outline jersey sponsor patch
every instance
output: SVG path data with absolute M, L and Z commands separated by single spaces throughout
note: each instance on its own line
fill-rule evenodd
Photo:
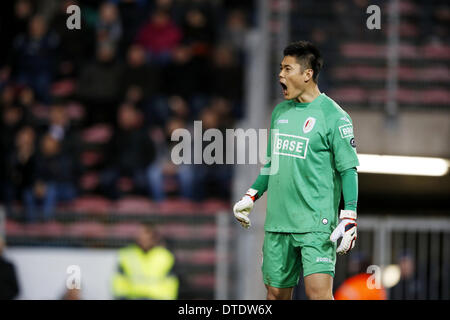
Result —
M 339 130 L 342 138 L 345 138 L 353 136 L 353 128 L 352 124 L 347 124 L 349 125 L 344 125 L 339 127 Z
M 299 136 L 278 133 L 275 135 L 274 154 L 282 155 L 304 159 L 306 158 L 307 150 L 309 139 Z
M 311 131 L 315 125 L 316 119 L 312 117 L 308 117 L 305 121 L 303 125 L 303 133 L 307 133 Z

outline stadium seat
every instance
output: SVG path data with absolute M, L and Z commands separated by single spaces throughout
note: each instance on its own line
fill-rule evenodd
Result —
M 98 124 L 84 130 L 83 131 L 81 137 L 82 135 L 82 140 L 84 143 L 93 144 L 103 144 L 107 143 L 110 139 L 112 135 L 112 129 L 110 125 L 104 124 Z
M 39 235 L 43 237 L 50 237 L 52 238 L 63 237 L 66 229 L 64 225 L 58 222 L 52 221 L 51 222 L 45 223 L 40 226 L 40 230 Z
M 69 96 L 73 93 L 74 93 L 76 85 L 75 81 L 71 79 L 65 79 L 53 83 L 51 86 L 50 92 L 53 96 L 58 97 L 65 97 Z
M 79 213 L 106 214 L 111 211 L 112 207 L 111 205 L 111 201 L 103 197 L 99 196 L 84 196 L 74 200 L 71 206 L 72 211 Z
M 100 152 L 94 151 L 88 150 L 90 151 L 85 151 L 80 154 L 80 160 L 82 165 L 86 167 L 90 167 L 98 165 L 103 162 L 104 158 L 104 155 Z
M 152 213 L 157 211 L 157 205 L 149 199 L 145 197 L 139 196 L 127 196 L 115 201 L 114 206 L 114 212 L 121 214 L 145 214 Z
M 7 237 L 12 236 L 20 236 L 24 235 L 25 231 L 24 225 L 22 225 L 21 223 L 8 219 L 6 220 L 5 229 L 6 235 Z
M 330 91 L 330 96 L 333 96 L 336 101 L 340 101 L 342 103 L 360 103 L 365 102 L 368 96 L 366 90 L 363 89 L 359 87 L 340 87 L 342 88 L 335 89 Z
M 214 249 L 201 249 L 203 250 L 198 250 L 193 252 L 192 255 L 192 259 L 195 261 L 200 264 L 212 264 L 216 262 L 216 253 Z
M 92 171 L 91 171 L 82 175 L 79 180 L 79 185 L 82 191 L 87 192 L 88 192 L 95 189 L 99 186 L 99 176 L 98 172 Z
M 118 223 L 111 225 L 108 229 L 108 238 L 120 238 L 127 239 L 134 238 L 137 234 L 140 227 L 140 223 Z
M 158 208 L 159 212 L 163 214 L 187 214 L 198 213 L 199 209 L 195 203 L 189 200 L 185 199 L 169 199 L 159 203 Z
M 108 234 L 108 229 L 104 224 L 97 222 L 92 222 L 74 222 L 67 226 L 66 233 L 67 236 L 77 238 L 96 238 L 98 239 L 107 238 Z
M 67 102 L 66 108 L 69 118 L 74 121 L 80 121 L 85 115 L 85 110 L 83 106 L 79 103 L 75 102 L 69 102 L 68 104 Z
M 232 208 L 230 204 L 226 201 L 218 199 L 210 199 L 203 201 L 200 205 L 200 209 L 201 213 L 208 214 L 215 214 L 221 211 L 225 211 L 229 212 Z
M 446 61 L 450 60 L 450 46 L 438 43 L 431 43 L 433 44 L 428 44 L 423 46 L 421 49 L 422 53 L 425 58 L 434 59 L 441 59 L 445 61 Z
M 199 275 L 194 275 L 189 277 L 189 282 L 194 286 L 201 287 L 214 288 L 216 282 L 214 274 L 197 274 Z

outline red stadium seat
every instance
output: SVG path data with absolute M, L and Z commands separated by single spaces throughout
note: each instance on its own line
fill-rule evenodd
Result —
M 53 221 L 41 225 L 39 235 L 45 237 L 50 237 L 54 238 L 59 237 L 63 237 L 66 229 L 64 225 L 58 222 Z
M 82 119 L 85 115 L 85 110 L 83 106 L 79 103 L 75 102 L 71 102 L 66 105 L 66 108 L 69 118 L 72 120 L 78 121 Z
M 108 231 L 107 227 L 103 224 L 98 222 L 76 222 L 69 225 L 66 230 L 66 235 L 70 237 L 91 238 L 106 238 L 108 235 Z
M 83 142 L 93 144 L 103 144 L 107 143 L 110 139 L 111 137 L 113 132 L 111 126 L 110 126 L 106 124 L 98 124 L 86 129 L 82 132 L 82 138 Z
M 204 201 L 200 204 L 201 212 L 207 214 L 215 214 L 221 211 L 225 211 L 229 212 L 232 208 L 230 204 L 226 201 L 219 199 L 209 199 Z
M 157 211 L 157 205 L 149 199 L 145 197 L 137 196 L 127 196 L 115 201 L 114 206 L 114 210 L 116 213 L 125 214 L 129 213 L 132 214 L 145 214 L 152 213 Z
M 79 180 L 79 185 L 82 190 L 86 192 L 88 192 L 97 188 L 99 184 L 99 174 L 93 170 L 82 175 Z
M 140 223 L 118 223 L 113 225 L 108 228 L 108 237 L 111 238 L 122 238 L 127 239 L 136 237 L 140 227 Z
M 64 79 L 66 80 L 62 80 L 52 83 L 50 91 L 51 94 L 56 97 L 66 97 L 74 93 L 76 87 L 76 83 L 74 80 L 70 79 Z
M 198 208 L 196 204 L 193 202 L 189 200 L 183 199 L 170 199 L 164 201 L 159 204 L 158 208 L 160 213 L 165 214 L 181 214 L 185 213 L 187 214 L 198 213 L 200 208 Z
M 425 58 L 436 59 L 449 60 L 450 58 L 450 46 L 438 43 L 434 43 L 425 45 L 421 48 L 422 53 Z
M 192 276 L 191 275 L 189 282 L 193 285 L 199 287 L 201 287 L 214 288 L 215 284 L 215 278 L 214 274 L 200 274 Z
M 21 236 L 25 234 L 25 227 L 21 223 L 8 219 L 6 221 L 5 228 L 6 236 Z
M 103 161 L 104 157 L 102 153 L 101 152 L 91 151 L 85 151 L 81 153 L 80 158 L 81 164 L 86 167 L 90 167 L 95 166 L 99 164 Z
M 105 214 L 110 212 L 112 208 L 111 203 L 108 199 L 100 196 L 84 196 L 74 200 L 71 206 L 72 211 L 79 213 L 84 213 Z

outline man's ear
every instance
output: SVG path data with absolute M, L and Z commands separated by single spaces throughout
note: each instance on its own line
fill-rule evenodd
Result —
M 312 69 L 306 69 L 305 72 L 305 82 L 309 82 L 313 77 L 313 73 L 314 73 Z

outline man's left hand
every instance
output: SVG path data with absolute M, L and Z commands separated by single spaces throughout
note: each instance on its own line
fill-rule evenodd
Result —
M 355 245 L 357 234 L 356 212 L 351 210 L 341 210 L 340 217 L 341 221 L 334 231 L 332 233 L 330 237 L 330 241 L 336 242 L 341 236 L 342 238 L 339 246 L 336 251 L 337 253 L 341 254 L 345 254 L 352 249 Z

